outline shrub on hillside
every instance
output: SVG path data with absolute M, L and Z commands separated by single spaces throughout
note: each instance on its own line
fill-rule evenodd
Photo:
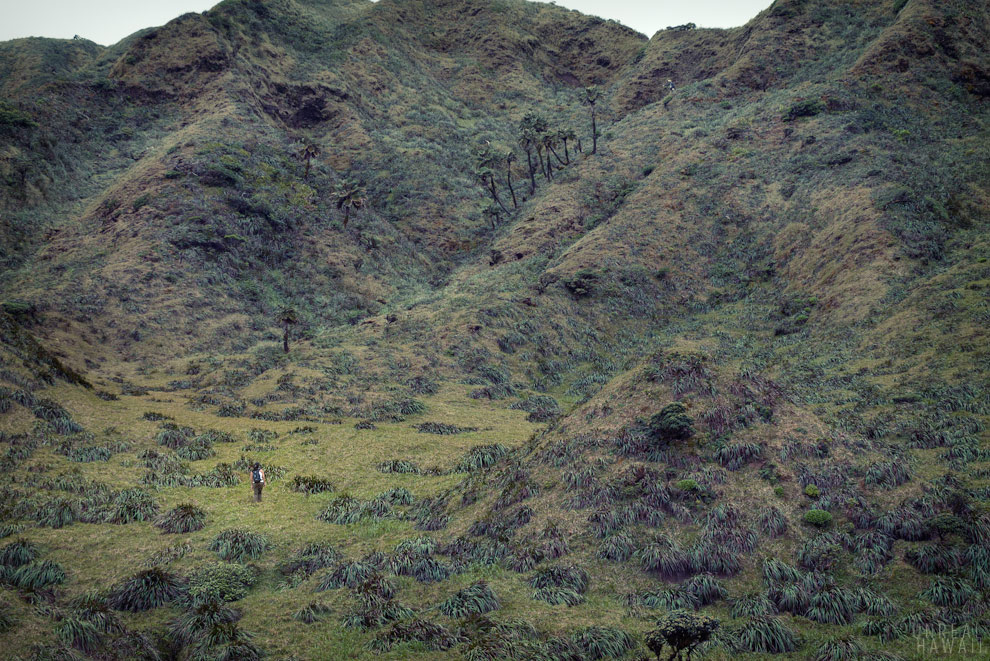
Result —
M 687 415 L 685 406 L 679 402 L 673 402 L 664 407 L 650 418 L 646 426 L 649 433 L 656 441 L 664 445 L 675 440 L 685 440 L 691 437 L 694 432 L 692 418 Z
M 246 596 L 250 587 L 256 582 L 256 573 L 249 568 L 242 565 L 221 562 L 198 569 L 190 576 L 188 588 L 189 597 L 195 602 L 200 601 L 218 600 L 226 602 L 239 600 Z
M 833 517 L 829 512 L 819 509 L 813 509 L 806 512 L 802 520 L 809 524 L 821 528 L 827 527 L 832 523 Z
M 646 634 L 646 645 L 659 659 L 665 647 L 670 647 L 671 653 L 670 658 L 680 658 L 681 652 L 687 649 L 689 658 L 691 651 L 699 645 L 708 641 L 713 633 L 719 629 L 720 621 L 712 617 L 682 610 L 673 610 L 665 615 L 656 622 L 656 628 Z

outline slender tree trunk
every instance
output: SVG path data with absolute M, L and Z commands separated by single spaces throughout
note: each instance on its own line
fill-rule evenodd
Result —
M 566 165 L 565 161 L 559 157 L 557 153 L 553 148 L 548 146 L 548 148 L 553 154 L 561 165 Z
M 309 174 L 310 170 L 311 162 L 309 157 L 307 157 L 306 160 L 306 164 L 304 178 L 308 179 Z
M 547 173 L 546 167 L 544 163 L 543 154 L 541 148 L 537 145 L 537 156 L 538 156 L 541 173 L 549 180 Z
M 596 123 L 596 114 L 593 107 L 591 114 L 592 124 L 592 131 L 593 145 L 592 154 L 596 154 L 597 150 L 597 136 L 598 138 Z
M 344 207 L 345 215 L 343 225 L 345 229 L 348 223 L 349 217 L 350 206 L 346 206 Z
M 284 326 L 283 341 L 283 348 L 285 353 L 289 353 L 289 324 L 285 322 Z
M 509 213 L 508 210 L 498 197 L 493 172 L 489 177 L 488 182 L 490 191 L 492 195 L 494 201 L 502 208 L 505 213 Z
M 512 185 L 511 176 L 511 162 L 507 160 L 507 165 L 506 176 L 507 186 L 510 191 L 511 196 L 514 210 L 518 208 L 516 196 Z
M 552 180 L 552 175 L 553 167 L 549 148 L 546 155 L 546 174 L 548 181 Z
M 535 167 L 531 155 L 531 150 L 526 150 L 527 159 L 530 179 L 531 181 L 531 195 L 535 194 Z
M 565 154 L 565 164 L 569 164 L 569 155 L 568 151 L 567 140 L 565 139 L 562 141 L 563 143 Z
M 577 143 L 576 148 L 578 153 L 582 153 L 583 155 L 583 151 L 582 144 L 580 138 L 577 138 Z

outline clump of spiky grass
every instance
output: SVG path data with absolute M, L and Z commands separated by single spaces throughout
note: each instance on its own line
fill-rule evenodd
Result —
M 368 647 L 374 651 L 380 653 L 391 650 L 394 645 L 402 643 L 417 643 L 428 650 L 435 651 L 449 650 L 461 641 L 459 637 L 438 624 L 417 618 L 407 621 L 399 621 L 392 624 L 385 630 L 372 639 Z
M 649 543 L 635 552 L 634 556 L 639 562 L 644 571 L 655 573 L 666 578 L 673 578 L 688 572 L 691 565 L 689 557 L 680 548 L 675 542 L 665 535 L 658 535 Z
M 767 616 L 759 616 L 754 618 L 737 630 L 733 638 L 734 646 L 743 651 L 767 654 L 781 654 L 795 651 L 797 644 L 796 634 L 775 618 Z
M 729 470 L 735 471 L 740 469 L 751 461 L 761 458 L 762 449 L 760 445 L 753 443 L 728 443 L 722 442 L 717 445 L 714 455 L 715 460 Z
M 364 518 L 379 519 L 387 518 L 393 515 L 390 503 L 380 500 L 360 501 L 345 493 L 337 496 L 329 502 L 323 512 L 318 515 L 319 519 L 333 524 L 344 525 L 355 523 Z
M 857 661 L 863 658 L 864 654 L 864 650 L 857 640 L 851 637 L 844 637 L 830 639 L 821 644 L 816 651 L 814 657 L 814 661 Z
M 376 499 L 394 506 L 407 506 L 413 504 L 414 497 L 410 491 L 403 487 L 394 487 L 378 495 Z
M 205 526 L 206 512 L 194 505 L 189 503 L 179 505 L 157 518 L 154 525 L 159 528 L 165 533 L 171 533 L 175 534 L 192 532 L 201 529 Z
M 920 545 L 907 551 L 904 560 L 922 572 L 930 574 L 937 573 L 946 573 L 958 567 L 961 559 L 958 552 L 955 548 L 942 544 L 937 543 Z
M 720 600 L 725 599 L 728 595 L 728 591 L 714 575 L 706 573 L 702 573 L 692 577 L 683 584 L 682 588 L 696 596 L 700 606 L 705 606 Z
M 188 608 L 171 622 L 169 626 L 169 633 L 172 639 L 182 647 L 186 647 L 206 637 L 210 630 L 220 625 L 236 623 L 240 618 L 240 613 L 228 606 L 222 601 L 218 599 L 205 599 L 190 604 Z
M 839 587 L 828 587 L 815 593 L 811 597 L 810 607 L 806 616 L 813 621 L 829 624 L 845 625 L 851 622 L 855 613 L 858 609 L 859 601 L 856 595 L 849 590 Z
M 41 526 L 57 529 L 71 524 L 81 518 L 81 510 L 78 500 L 58 497 L 54 497 L 39 502 L 36 508 L 28 513 L 28 517 L 34 520 Z
M 641 604 L 651 609 L 674 610 L 697 610 L 700 606 L 700 600 L 693 592 L 679 587 L 657 591 L 643 593 L 639 600 Z
M 279 566 L 279 571 L 286 576 L 298 574 L 304 577 L 308 577 L 317 571 L 334 565 L 340 561 L 341 555 L 333 546 L 327 543 L 313 542 L 296 551 L 286 562 Z
M 296 475 L 293 479 L 290 485 L 291 490 L 309 495 L 317 493 L 330 492 L 336 490 L 333 484 L 330 480 L 313 476 L 306 476 Z
M 608 536 L 602 541 L 598 548 L 597 554 L 599 558 L 620 562 L 624 562 L 633 556 L 633 543 L 629 536 L 623 533 L 617 533 Z
M 507 455 L 509 451 L 506 447 L 500 444 L 491 444 L 489 445 L 477 446 L 464 455 L 455 468 L 455 472 L 472 472 L 492 466 Z
M 377 468 L 381 473 L 418 474 L 422 471 L 418 468 L 414 463 L 404 460 L 388 460 L 378 464 Z
M 144 611 L 159 607 L 173 601 L 185 593 L 185 581 L 175 574 L 156 567 L 141 572 L 117 585 L 111 590 L 108 602 L 113 609 L 134 612 Z
M 867 587 L 856 589 L 856 597 L 859 602 L 857 610 L 870 616 L 891 616 L 896 612 L 896 608 L 890 598 L 883 594 Z
M 731 617 L 736 618 L 764 616 L 777 614 L 775 605 L 765 593 L 750 593 L 741 596 L 733 600 L 731 608 Z
M 90 655 L 105 644 L 107 634 L 119 633 L 124 630 L 119 618 L 112 611 L 104 598 L 92 593 L 78 597 L 70 602 L 68 609 L 59 615 L 60 620 L 55 629 L 56 635 L 63 644 Z
M 263 535 L 240 529 L 227 529 L 215 536 L 208 547 L 213 551 L 223 560 L 230 562 L 241 562 L 256 559 L 272 548 L 271 542 Z
M 571 643 L 581 651 L 579 658 L 591 660 L 606 659 L 619 659 L 636 647 L 635 640 L 625 631 L 613 627 L 589 626 L 574 632 L 570 637 Z
M 885 489 L 892 489 L 905 483 L 910 480 L 910 472 L 904 459 L 894 459 L 892 460 L 872 463 L 867 469 L 865 476 L 865 483 L 869 485 L 875 485 Z
M 793 584 L 782 585 L 771 587 L 768 594 L 779 610 L 789 612 L 796 615 L 804 615 L 810 606 L 810 602 L 811 598 L 808 591 L 802 584 L 795 583 Z
M 359 601 L 358 607 L 346 614 L 343 619 L 344 626 L 354 628 L 375 628 L 383 626 L 390 622 L 410 618 L 413 614 L 412 610 L 394 601 L 395 587 L 393 583 L 376 574 L 360 584 L 355 588 L 354 592 Z
M 265 652 L 254 642 L 254 634 L 243 630 L 234 623 L 221 623 L 211 627 L 195 642 L 192 648 L 192 658 L 197 659 L 209 659 L 219 661 L 259 661 L 266 656 Z
M 766 534 L 771 537 L 778 537 L 787 531 L 788 525 L 786 518 L 778 507 L 774 506 L 769 506 L 760 510 L 758 517 L 760 529 Z
M 64 568 L 57 561 L 46 560 L 39 562 L 31 562 L 14 568 L 4 566 L 0 572 L 0 580 L 23 590 L 32 591 L 42 590 L 51 586 L 63 584 L 67 578 Z
M 2 634 L 13 628 L 17 621 L 9 607 L 4 604 L 0 604 L 0 634 Z
M 954 577 L 939 577 L 934 577 L 928 589 L 922 592 L 920 596 L 930 601 L 937 606 L 960 608 L 976 598 L 977 594 L 971 583 L 963 579 Z
M 332 608 L 328 605 L 322 602 L 314 601 L 298 610 L 292 615 L 293 619 L 308 624 L 312 624 L 325 618 L 332 612 Z
M 583 593 L 588 589 L 589 579 L 587 572 L 581 568 L 573 566 L 558 566 L 550 567 L 540 570 L 530 581 L 530 585 L 537 589 L 532 598 L 555 605 L 564 604 L 570 606 L 575 605 L 584 601 Z
M 479 615 L 499 609 L 501 605 L 499 600 L 486 581 L 479 581 L 457 592 L 441 603 L 438 608 L 445 616 L 453 618 L 459 618 L 471 615 Z
M 16 568 L 34 561 L 38 558 L 40 552 L 37 546 L 31 541 L 24 539 L 18 539 L 4 546 L 0 551 L 0 565 L 12 568 Z
M 151 494 L 141 489 L 133 488 L 123 490 L 117 493 L 104 508 L 103 522 L 122 525 L 137 521 L 151 521 L 158 512 L 158 506 Z
M 317 586 L 315 591 L 324 591 L 343 587 L 356 588 L 376 575 L 376 568 L 365 562 L 353 561 L 340 564 L 324 574 Z
M 798 581 L 801 577 L 801 572 L 790 565 L 773 557 L 769 557 L 764 559 L 762 570 L 764 581 L 767 583 L 778 583 Z

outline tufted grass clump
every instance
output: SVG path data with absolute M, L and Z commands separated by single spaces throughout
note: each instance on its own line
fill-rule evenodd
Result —
M 702 573 L 692 577 L 686 581 L 681 587 L 685 590 L 693 594 L 697 599 L 700 606 L 705 606 L 720 600 L 725 599 L 728 595 L 728 591 L 720 581 L 713 575 L 709 573 Z
M 760 530 L 771 538 L 775 538 L 784 534 L 788 528 L 787 520 L 783 513 L 778 507 L 772 505 L 759 510 L 758 519 Z
M 229 562 L 241 562 L 256 559 L 273 547 L 268 538 L 258 533 L 254 533 L 241 529 L 227 529 L 215 536 L 209 545 L 209 549 L 217 554 L 220 559 Z
M 193 602 L 177 617 L 170 622 L 168 629 L 171 641 L 182 647 L 190 646 L 199 641 L 204 640 L 210 631 L 219 626 L 232 624 L 240 620 L 240 613 L 218 599 L 206 599 Z
M 365 501 L 361 501 L 345 493 L 339 495 L 330 501 L 317 518 L 332 524 L 343 525 L 355 523 L 366 518 L 378 520 L 394 516 L 391 504 L 384 500 L 376 499 Z
M 454 470 L 456 472 L 472 472 L 484 469 L 494 465 L 508 454 L 509 450 L 504 446 L 500 444 L 491 444 L 489 445 L 477 446 L 468 451 L 459 461 Z
M 32 591 L 41 590 L 56 585 L 60 585 L 66 581 L 67 575 L 62 565 L 55 561 L 49 560 L 38 562 L 30 562 L 19 566 L 15 568 L 6 566 L 0 567 L 0 579 L 4 582 L 23 590 Z
M 554 566 L 540 570 L 530 581 L 530 585 L 537 589 L 532 598 L 554 605 L 565 605 L 572 606 L 583 602 L 585 593 L 588 587 L 589 579 L 587 572 L 581 568 L 573 566 Z
M 635 552 L 634 556 L 639 562 L 644 571 L 654 573 L 665 578 L 675 578 L 688 572 L 691 566 L 689 557 L 675 542 L 665 535 L 658 535 L 650 542 Z
M 849 636 L 837 638 L 832 638 L 822 643 L 817 649 L 813 657 L 814 661 L 857 661 L 864 657 L 864 651 L 862 647 L 856 639 Z
M 590 626 L 578 630 L 570 635 L 570 641 L 580 652 L 579 658 L 593 661 L 601 659 L 619 659 L 635 648 L 636 644 L 634 639 L 625 631 L 612 627 Z
M 732 633 L 732 645 L 742 651 L 766 654 L 780 654 L 792 652 L 797 648 L 797 639 L 793 631 L 787 627 L 774 617 L 764 616 L 757 616 Z
M 155 521 L 154 525 L 162 530 L 162 532 L 176 534 L 192 532 L 202 529 L 206 522 L 206 512 L 195 505 L 186 503 L 179 505 L 158 517 Z
M 948 608 L 961 608 L 977 598 L 978 593 L 969 582 L 962 578 L 937 576 L 933 578 L 928 588 L 921 593 L 921 597 L 928 600 L 937 606 Z
M 0 551 L 0 565 L 10 568 L 16 568 L 34 561 L 39 557 L 40 551 L 36 544 L 26 539 L 19 539 L 5 545 Z
M 839 587 L 829 587 L 812 593 L 809 610 L 806 615 L 809 619 L 820 623 L 840 625 L 845 625 L 851 622 L 859 606 L 859 599 L 852 591 Z
M 151 494 L 142 489 L 132 488 L 117 492 L 104 508 L 103 522 L 121 525 L 139 521 L 151 521 L 158 512 L 158 506 Z
M 386 652 L 392 649 L 395 645 L 403 643 L 414 643 L 417 647 L 432 651 L 441 651 L 450 649 L 462 641 L 460 637 L 438 624 L 418 618 L 396 621 L 370 641 L 369 645 L 370 649 L 378 653 Z
M 725 468 L 731 471 L 739 470 L 749 463 L 760 458 L 762 453 L 762 447 L 755 443 L 730 443 L 722 442 L 717 445 L 714 454 L 714 459 Z
M 345 587 L 355 589 L 367 582 L 377 575 L 376 569 L 370 563 L 359 561 L 351 561 L 336 565 L 332 570 L 325 573 L 316 587 L 316 591 L 323 591 Z M 378 586 L 380 591 L 389 598 L 394 594 L 394 585 L 389 589 L 389 584 L 383 583 Z
M 290 558 L 278 567 L 279 572 L 285 576 L 298 575 L 304 578 L 309 576 L 322 569 L 333 566 L 341 560 L 341 553 L 329 543 L 315 542 L 306 545 L 294 552 Z
M 501 607 L 500 601 L 486 581 L 479 581 L 455 593 L 441 603 L 438 608 L 445 616 L 453 618 L 460 618 L 472 615 L 479 615 L 497 610 Z
M 958 551 L 954 548 L 943 544 L 924 544 L 908 550 L 905 554 L 905 561 L 921 572 L 927 574 L 946 573 L 958 567 L 961 561 Z
M 293 619 L 307 624 L 311 624 L 323 620 L 332 612 L 332 608 L 324 602 L 314 601 L 294 612 L 292 616 Z
M 634 550 L 632 541 L 628 535 L 620 532 L 608 536 L 603 539 L 598 548 L 597 555 L 600 558 L 617 562 L 626 562 L 632 555 Z
M 750 593 L 740 596 L 732 601 L 731 610 L 731 618 L 737 618 L 752 617 L 772 615 L 776 614 L 777 610 L 775 605 L 765 593 Z
M 414 474 L 420 474 L 420 469 L 412 462 L 404 460 L 393 460 L 395 459 L 382 462 L 377 465 L 377 470 L 383 473 Z
M 697 610 L 700 606 L 700 600 L 694 593 L 679 586 L 663 590 L 642 593 L 639 599 L 643 606 L 653 609 L 661 609 L 666 611 L 677 610 Z
M 292 480 L 289 488 L 293 491 L 302 493 L 309 495 L 317 493 L 331 492 L 335 490 L 333 483 L 328 479 L 322 478 L 315 476 L 308 476 L 296 475 Z
M 109 595 L 108 602 L 113 609 L 134 612 L 139 612 L 157 608 L 173 601 L 185 594 L 185 581 L 177 575 L 157 567 L 142 571 L 112 588 Z

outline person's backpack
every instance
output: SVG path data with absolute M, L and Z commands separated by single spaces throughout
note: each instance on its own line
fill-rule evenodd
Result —
M 258 483 L 263 482 L 262 478 L 261 469 L 254 469 L 252 473 L 253 482 Z

